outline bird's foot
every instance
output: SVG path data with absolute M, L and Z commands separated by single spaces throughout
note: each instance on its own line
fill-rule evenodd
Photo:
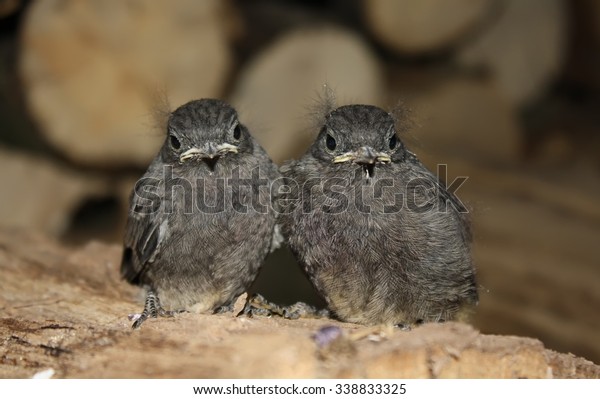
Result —
M 287 319 L 310 318 L 326 318 L 330 316 L 329 310 L 323 309 L 318 309 L 315 307 L 302 302 L 298 302 L 294 304 L 286 306 L 282 306 L 267 300 L 260 294 L 254 294 L 248 298 L 243 310 L 239 313 L 251 317 L 255 315 L 266 316 L 276 315 Z
M 256 315 L 269 317 L 275 313 L 273 309 L 279 306 L 266 300 L 262 295 L 258 294 L 255 294 L 248 296 L 244 305 L 243 309 L 239 312 L 237 316 L 246 315 L 244 316 L 251 317 Z
M 136 329 L 140 327 L 148 318 L 167 317 L 173 317 L 177 314 L 182 312 L 182 310 L 166 310 L 161 306 L 159 298 L 153 290 L 149 290 L 147 294 L 144 309 L 141 314 L 135 314 L 129 315 L 129 319 L 134 322 L 131 329 Z
M 399 329 L 402 331 L 411 331 L 411 328 L 412 330 L 411 324 L 403 323 L 397 323 L 399 324 L 395 324 L 394 327 Z
M 423 324 L 425 322 L 421 319 L 417 319 L 410 322 L 406 321 L 401 322 L 394 324 L 394 327 L 399 329 L 403 331 L 411 331 L 413 327 L 417 327 Z
M 297 302 L 291 305 L 282 307 L 283 318 L 284 317 L 288 319 L 309 318 L 330 318 L 330 312 L 326 309 L 319 309 L 314 306 L 307 304 L 303 302 Z
M 234 305 L 235 304 L 231 303 L 227 305 L 225 305 L 219 306 L 219 307 L 215 309 L 213 313 L 215 314 L 219 314 L 231 312 L 233 311 Z

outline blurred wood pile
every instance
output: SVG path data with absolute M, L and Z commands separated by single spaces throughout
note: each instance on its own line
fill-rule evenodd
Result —
M 0 224 L 39 231 L 79 244 L 92 237 L 119 242 L 129 191 L 164 139 L 164 122 L 169 110 L 193 98 L 214 97 L 229 99 L 238 109 L 242 118 L 277 163 L 301 155 L 317 133 L 315 126 L 324 84 L 335 92 L 338 105 L 357 102 L 392 108 L 401 100 L 412 109 L 405 141 L 434 171 L 438 163 L 448 164 L 448 182 L 456 176 L 470 176 L 458 193 L 472 209 L 475 234 L 474 252 L 483 289 L 475 326 L 486 333 L 518 334 L 539 338 L 547 347 L 600 361 L 600 276 L 598 244 L 600 240 L 600 117 L 600 2 L 593 0 L 374 0 L 332 1 L 306 7 L 302 2 L 245 1 L 35 0 L 27 4 L 19 26 L 17 71 L 27 112 L 34 121 L 41 141 L 50 149 L 44 156 L 0 146 L 0 181 L 11 190 L 1 190 Z M 0 1 L 0 13 L 14 13 L 20 2 Z
M 20 69 L 30 109 L 48 141 L 69 159 L 81 164 L 99 166 L 146 165 L 162 139 L 162 124 L 152 127 L 152 110 L 165 111 L 154 99 L 161 90 L 175 107 L 194 97 L 219 97 L 224 95 L 234 62 L 232 51 L 236 32 L 251 35 L 254 25 L 241 26 L 243 20 L 227 2 L 218 1 L 192 2 L 97 1 L 69 2 L 52 0 L 34 2 L 28 11 L 23 27 Z M 562 0 L 458 0 L 447 2 L 436 0 L 400 2 L 385 0 L 373 0 L 364 2 L 365 35 L 325 23 L 285 31 L 254 54 L 230 85 L 230 99 L 259 126 L 257 132 L 277 161 L 283 161 L 307 143 L 299 140 L 312 126 L 305 121 L 307 102 L 318 94 L 324 82 L 334 89 L 340 103 L 359 102 L 385 105 L 405 92 L 385 91 L 384 66 L 365 40 L 369 32 L 391 51 L 406 57 L 445 52 L 459 68 L 485 70 L 491 75 L 490 82 L 499 96 L 512 106 L 521 106 L 539 97 L 559 72 L 565 57 L 565 8 Z M 486 140 L 497 138 L 490 133 L 480 131 Z

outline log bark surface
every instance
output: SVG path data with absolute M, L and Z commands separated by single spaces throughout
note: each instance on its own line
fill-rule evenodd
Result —
M 284 320 L 276 318 L 235 318 L 232 314 L 218 315 L 183 314 L 171 319 L 148 320 L 139 330 L 131 331 L 127 314 L 141 310 L 141 303 L 135 300 L 137 290 L 120 280 L 118 270 L 121 248 L 93 242 L 80 249 L 64 248 L 45 238 L 12 230 L 0 231 L 0 377 L 28 378 L 41 371 L 53 369 L 57 378 L 322 378 L 427 378 L 431 377 L 584 378 L 600 377 L 600 367 L 580 358 L 549 351 L 537 339 L 508 336 L 483 335 L 468 325 L 455 323 L 425 325 L 409 332 L 397 331 L 375 334 L 364 327 L 327 320 Z M 321 328 L 330 325 L 340 326 L 345 335 L 324 349 L 319 349 L 311 336 Z M 350 338 L 358 335 L 366 336 L 362 339 Z

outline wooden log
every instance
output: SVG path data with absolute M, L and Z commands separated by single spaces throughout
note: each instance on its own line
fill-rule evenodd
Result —
M 105 0 L 75 1 L 46 0 L 31 2 L 23 25 L 20 69 L 30 110 L 47 140 L 69 159 L 82 164 L 99 166 L 144 165 L 153 157 L 165 133 L 155 127 L 152 117 L 155 93 L 163 91 L 174 107 L 195 98 L 221 96 L 229 74 L 231 59 L 224 13 L 226 3 L 218 0 L 197 2 L 192 0 L 164 1 L 131 1 Z
M 126 314 L 141 310 L 141 303 L 134 301 L 135 289 L 120 280 L 118 271 L 121 247 L 96 243 L 74 250 L 61 247 L 43 237 L 11 231 L 0 231 L 0 310 L 0 336 L 3 340 L 0 350 L 0 378 L 26 378 L 45 370 L 53 370 L 55 378 L 361 378 L 458 378 L 566 378 L 600 378 L 600 367 L 586 360 L 549 351 L 537 339 L 484 335 L 468 325 L 458 323 L 426 324 L 409 332 L 361 326 L 329 320 L 287 320 L 257 317 L 250 319 L 227 314 L 217 315 L 181 314 L 174 318 L 149 320 L 138 330 L 132 331 Z M 337 326 L 343 335 L 329 345 L 319 348 L 312 337 L 321 327 Z
M 450 157 L 458 157 L 485 164 L 515 164 L 519 159 L 521 129 L 513 107 L 503 99 L 494 86 L 486 83 L 467 79 L 449 79 L 419 91 L 415 94 L 411 104 L 417 128 L 405 135 L 414 151 L 437 155 L 443 158 Z
M 342 29 L 331 28 L 304 29 L 285 34 L 256 56 L 245 68 L 235 85 L 232 100 L 248 124 L 274 160 L 278 162 L 301 155 L 312 141 L 318 132 L 314 113 L 323 113 L 325 108 L 319 99 L 326 84 L 334 92 L 339 105 L 354 102 L 377 104 L 381 103 L 383 84 L 376 58 L 364 41 L 357 35 Z
M 407 0 L 400 1 L 392 0 L 364 0 L 363 4 L 367 26 L 377 40 L 392 50 L 402 54 L 415 55 L 444 50 L 455 45 L 479 27 L 490 13 L 494 2 L 490 0 Z
M 52 162 L 41 157 L 15 152 L 0 147 L 0 180 L 4 186 L 0 193 L 0 225 L 5 226 L 26 228 L 56 236 L 63 234 L 69 226 L 73 214 L 86 199 L 102 197 L 110 195 L 110 188 L 108 180 L 100 175 L 86 174 L 59 166 Z
M 565 1 L 561 0 L 501 0 L 496 19 L 480 32 L 480 34 L 461 49 L 457 57 L 458 62 L 466 66 L 482 68 L 489 71 L 500 91 L 507 100 L 516 105 L 525 105 L 539 98 L 547 89 L 561 71 L 566 53 L 566 30 L 567 26 Z

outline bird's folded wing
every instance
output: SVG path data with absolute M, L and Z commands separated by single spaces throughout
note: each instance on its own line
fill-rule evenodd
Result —
M 140 278 L 149 264 L 153 262 L 160 250 L 161 245 L 168 235 L 168 220 L 161 206 L 161 199 L 160 195 L 152 196 L 141 196 L 137 194 L 138 190 L 134 190 L 131 197 L 129 213 L 124 240 L 124 249 L 121 267 L 121 275 L 132 284 L 139 284 Z M 158 194 L 158 185 L 146 185 L 143 192 Z

